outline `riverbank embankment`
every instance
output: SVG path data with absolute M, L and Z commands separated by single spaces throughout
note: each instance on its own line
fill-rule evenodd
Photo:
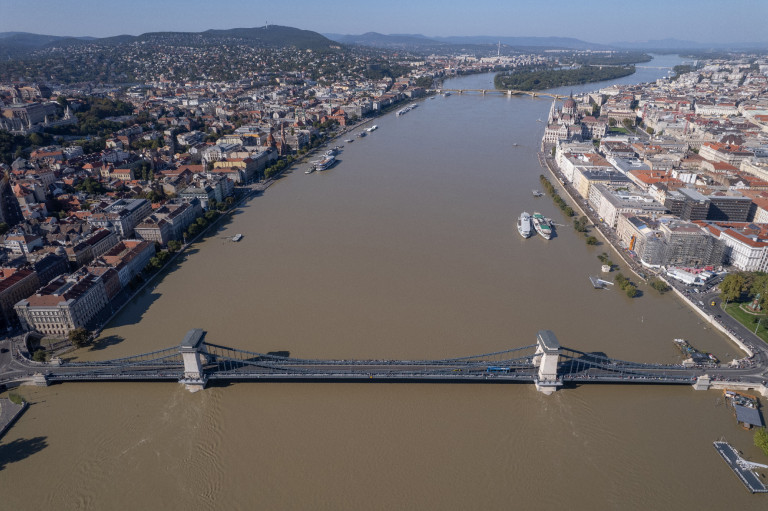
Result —
M 667 280 L 667 279 L 660 275 L 659 278 L 667 284 L 671 288 L 673 292 L 696 312 L 716 329 L 725 335 L 735 344 L 751 358 L 756 352 L 742 340 L 731 332 L 723 325 L 719 323 L 714 315 L 708 313 L 700 307 L 695 304 L 689 297 L 684 294 Z
M 592 226 L 606 244 L 607 243 L 630 271 L 643 281 L 647 280 L 646 279 L 645 273 L 639 264 L 626 257 L 621 249 L 618 245 L 618 239 L 612 233 L 608 232 L 608 228 L 603 228 L 595 214 L 587 208 L 582 207 L 582 204 L 586 205 L 586 199 L 581 199 L 579 195 L 566 180 L 560 171 L 556 163 L 550 158 L 546 157 L 543 153 L 539 153 L 539 162 L 542 167 L 548 169 L 550 173 L 557 181 L 563 191 L 567 194 L 570 199 L 570 203 L 584 216 L 588 218 Z
M 4 435 L 27 408 L 29 404 L 23 400 L 21 404 L 14 403 L 9 399 L 2 398 L 4 399 L 0 399 L 0 440 Z

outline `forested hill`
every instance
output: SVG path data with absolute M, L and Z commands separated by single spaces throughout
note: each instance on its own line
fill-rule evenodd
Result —
M 279 47 L 296 47 L 302 49 L 322 50 L 334 47 L 336 43 L 316 32 L 283 26 L 273 25 L 267 27 L 239 28 L 224 30 L 208 30 L 204 32 L 157 32 L 147 33 L 137 36 L 125 35 L 103 38 L 83 38 L 51 36 L 23 33 L 0 33 L 0 57 L 22 57 L 35 51 L 53 48 L 80 47 L 91 45 L 104 46 L 116 46 L 138 42 L 145 42 L 176 46 L 198 47 L 225 42 L 242 44 L 258 48 Z
M 587 66 L 576 69 L 544 70 L 521 72 L 516 72 L 512 74 L 496 74 L 494 84 L 497 89 L 508 90 L 507 89 L 529 91 L 542 90 L 551 88 L 583 84 L 615 79 L 633 74 L 635 70 L 635 65 L 615 67 L 610 66 L 600 67 Z

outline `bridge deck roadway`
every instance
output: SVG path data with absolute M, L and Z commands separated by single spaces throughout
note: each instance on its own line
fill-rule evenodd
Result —
M 202 369 L 205 379 L 223 381 L 350 381 L 473 382 L 537 382 L 539 369 L 534 365 L 535 354 L 531 347 L 472 357 L 441 360 L 306 360 L 255 353 L 212 345 L 205 345 L 210 352 L 200 352 L 205 359 Z M 639 364 L 576 351 L 563 347 L 556 378 L 566 384 L 606 383 L 639 384 L 693 384 L 700 375 L 709 374 L 715 382 L 730 382 L 755 385 L 766 379 L 765 366 L 758 362 L 743 368 L 710 367 L 706 368 L 685 368 L 679 365 Z M 11 356 L 8 343 L 4 343 L 0 352 L 0 385 L 18 382 L 33 382 L 35 373 L 43 373 L 49 382 L 84 381 L 178 381 L 186 376 L 183 361 L 171 355 L 177 347 L 138 356 L 104 362 L 64 363 L 58 366 L 36 364 L 18 355 L 18 349 Z

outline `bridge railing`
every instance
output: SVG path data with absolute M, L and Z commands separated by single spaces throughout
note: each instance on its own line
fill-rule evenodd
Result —
M 566 348 L 561 356 L 559 367 L 559 372 L 565 379 L 574 380 L 593 379 L 603 381 L 625 381 L 630 380 L 648 382 L 657 382 L 661 381 L 687 383 L 695 379 L 696 372 L 677 364 L 661 364 L 629 362 L 612 358 L 596 353 L 587 353 Z
M 562 348 L 561 358 L 579 361 L 586 364 L 599 365 L 604 365 L 610 367 L 616 367 L 640 369 L 667 369 L 671 370 L 686 369 L 680 364 L 643 363 L 626 361 L 609 357 L 605 354 L 584 352 L 568 348 Z
M 63 364 L 68 367 L 109 367 L 136 365 L 167 364 L 176 360 L 179 364 L 183 363 L 178 345 L 177 346 L 154 351 L 132 356 L 102 361 L 70 362 Z
M 408 372 L 435 372 L 446 373 L 454 371 L 475 372 L 502 371 L 508 372 L 529 369 L 533 367 L 529 357 L 507 360 L 499 362 L 489 362 L 483 363 L 469 362 L 462 364 L 433 361 L 422 361 L 418 363 L 411 361 L 371 361 L 367 363 L 363 361 L 346 362 L 340 361 L 322 361 L 322 363 L 283 363 L 276 361 L 261 361 L 255 360 L 249 361 L 219 356 L 211 361 L 210 365 L 216 367 L 215 372 L 241 372 L 248 369 L 266 372 L 334 372 L 343 371 L 349 373 L 360 373 L 370 371 L 395 371 L 401 373 Z M 208 366 L 206 366 L 206 372 L 210 372 Z
M 505 363 L 524 363 L 535 355 L 533 349 L 537 345 L 532 345 L 513 349 L 471 356 L 431 360 L 395 360 L 373 359 L 366 360 L 362 359 L 339 360 L 327 359 L 305 359 L 254 352 L 207 343 L 205 343 L 209 356 L 219 359 L 226 359 L 232 361 L 240 361 L 244 363 L 259 364 L 276 363 L 286 365 L 311 365 L 315 366 L 352 365 L 366 366 L 371 365 L 410 365 L 414 366 L 429 365 L 445 365 L 474 363 L 479 365 Z M 513 354 L 519 356 L 513 357 L 508 356 Z M 529 350 L 531 353 L 522 353 Z

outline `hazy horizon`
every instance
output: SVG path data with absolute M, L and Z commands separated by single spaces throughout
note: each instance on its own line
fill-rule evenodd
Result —
M 588 7 L 565 0 L 552 0 L 537 5 L 513 0 L 502 5 L 490 0 L 476 0 L 471 3 L 429 0 L 418 2 L 392 0 L 384 10 L 380 5 L 331 0 L 321 3 L 304 0 L 291 0 L 271 5 L 268 11 L 247 0 L 232 0 L 223 7 L 199 0 L 168 0 L 162 3 L 155 0 L 135 0 L 129 4 L 112 0 L 79 0 L 76 5 L 60 0 L 37 0 L 34 9 L 15 0 L 0 0 L 0 32 L 26 32 L 49 35 L 80 37 L 108 37 L 120 35 L 138 35 L 149 32 L 200 32 L 206 30 L 257 27 L 266 24 L 288 26 L 321 33 L 356 34 L 375 32 L 386 34 L 417 34 L 429 37 L 473 36 L 514 37 L 569 37 L 593 43 L 604 44 L 672 39 L 708 44 L 768 43 L 763 21 L 768 18 L 768 0 L 734 0 L 725 4 L 712 0 L 680 0 L 669 4 L 661 0 L 648 0 L 642 4 L 609 0 L 593 0 Z

